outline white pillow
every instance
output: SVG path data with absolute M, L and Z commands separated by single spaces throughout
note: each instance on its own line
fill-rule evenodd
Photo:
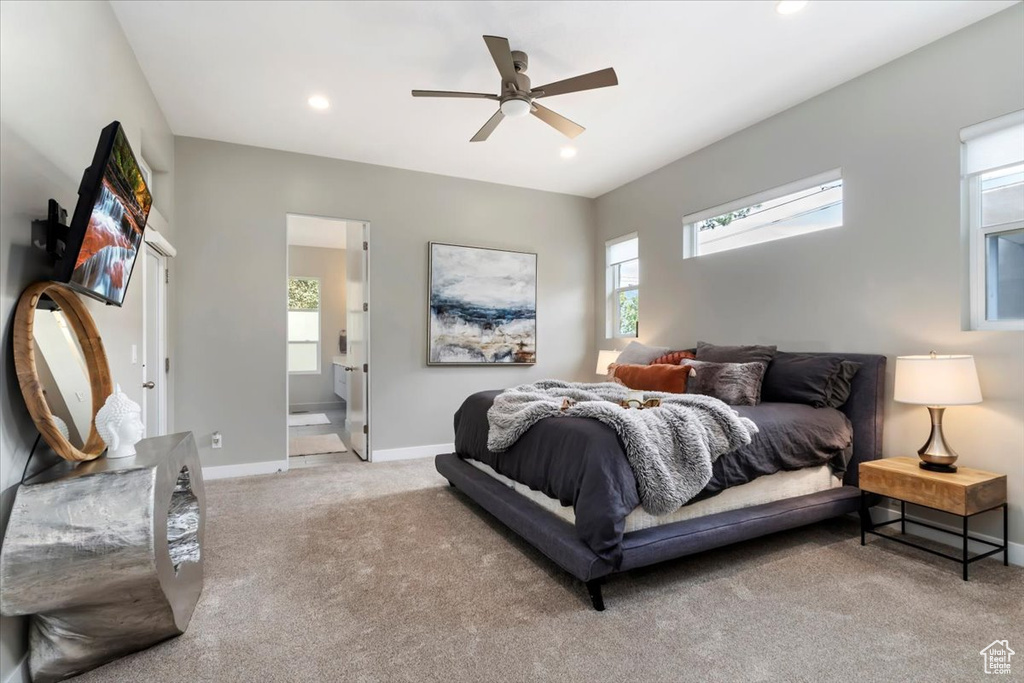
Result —
M 660 347 L 648 346 L 636 341 L 631 341 L 615 360 L 616 364 L 631 364 L 648 365 L 654 360 L 666 354 L 671 350 L 667 347 Z

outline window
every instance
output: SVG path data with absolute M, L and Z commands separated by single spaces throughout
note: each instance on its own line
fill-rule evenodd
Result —
M 320 280 L 316 278 L 288 277 L 288 372 L 293 373 L 320 374 Z
M 969 253 L 969 300 L 971 329 L 997 330 L 1001 329 L 1024 330 L 1024 111 L 1020 111 L 961 130 L 963 223 Z
M 684 217 L 684 258 L 700 256 L 841 226 L 843 222 L 843 183 L 840 170 L 838 169 Z
M 608 300 L 607 337 L 630 338 L 637 337 L 638 327 L 640 268 L 638 254 L 639 240 L 635 233 L 606 242 L 607 284 Z

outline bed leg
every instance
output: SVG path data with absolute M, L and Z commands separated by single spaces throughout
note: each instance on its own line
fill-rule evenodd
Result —
M 604 611 L 605 609 L 602 593 L 602 579 L 595 579 L 586 582 L 587 590 L 592 602 L 593 606 L 596 611 Z

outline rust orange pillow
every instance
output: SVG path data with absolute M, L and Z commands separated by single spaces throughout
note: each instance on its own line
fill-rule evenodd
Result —
M 670 393 L 686 393 L 687 384 L 692 368 L 686 365 L 670 365 L 666 364 L 648 365 L 612 364 L 609 368 L 611 378 L 631 389 L 645 391 L 656 391 Z
M 661 356 L 653 360 L 649 365 L 664 364 L 675 365 L 679 365 L 683 359 L 695 359 L 696 357 L 694 352 L 686 350 L 680 351 L 673 351 L 667 354 Z

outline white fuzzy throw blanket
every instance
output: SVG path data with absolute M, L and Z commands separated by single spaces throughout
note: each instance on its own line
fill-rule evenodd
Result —
M 498 395 L 488 413 L 488 449 L 494 452 L 505 451 L 539 420 L 550 417 L 582 417 L 596 419 L 613 428 L 621 439 L 629 463 L 636 479 L 642 506 L 649 514 L 659 515 L 673 512 L 693 498 L 706 486 L 712 475 L 712 464 L 719 456 L 748 444 L 757 428 L 753 422 L 740 416 L 722 401 L 708 396 L 644 392 L 645 399 L 661 398 L 661 407 L 640 410 L 621 408 L 617 402 L 627 399 L 629 389 L 614 383 L 572 383 L 556 380 L 543 380 L 536 383 L 517 386 Z M 566 398 L 571 403 L 562 410 Z

